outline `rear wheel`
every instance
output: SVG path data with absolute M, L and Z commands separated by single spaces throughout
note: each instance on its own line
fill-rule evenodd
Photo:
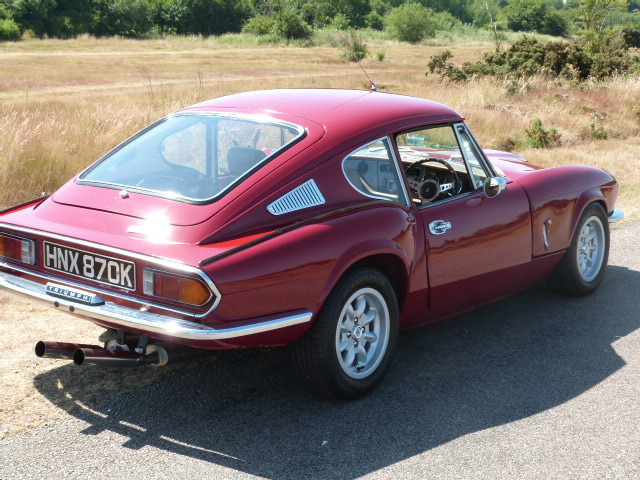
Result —
M 609 248 L 609 232 L 607 215 L 601 205 L 595 203 L 588 206 L 580 218 L 571 244 L 564 257 L 556 269 L 548 279 L 548 283 L 552 289 L 560 293 L 568 295 L 579 296 L 590 294 L 598 287 L 602 280 L 608 260 Z
M 364 269 L 351 272 L 337 284 L 310 330 L 295 346 L 295 362 L 302 377 L 310 386 L 331 396 L 348 399 L 360 397 L 369 391 L 379 382 L 389 366 L 397 342 L 399 312 L 395 293 L 388 279 L 377 270 Z

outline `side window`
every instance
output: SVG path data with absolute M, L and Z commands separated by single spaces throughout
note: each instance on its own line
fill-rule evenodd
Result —
M 412 200 L 416 205 L 426 205 L 469 193 L 481 188 L 489 174 L 482 160 L 482 153 L 463 123 L 451 125 L 439 125 L 402 132 L 396 136 L 397 146 L 410 188 Z
M 342 167 L 347 180 L 356 190 L 369 197 L 398 202 L 406 205 L 407 201 L 404 192 L 404 188 L 399 176 L 397 164 L 388 138 L 384 138 L 366 145 L 347 156 L 343 161 Z
M 397 146 L 410 188 L 413 202 L 418 205 L 425 205 L 445 199 L 474 190 L 468 167 L 466 163 L 455 132 L 452 125 L 425 128 L 401 133 L 396 136 Z
M 456 126 L 462 149 L 468 161 L 475 187 L 478 188 L 482 187 L 485 181 L 489 177 L 480 159 L 480 154 L 477 150 L 477 146 L 463 125 Z

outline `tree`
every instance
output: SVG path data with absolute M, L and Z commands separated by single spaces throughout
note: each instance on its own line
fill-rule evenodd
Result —
M 548 4 L 546 0 L 512 0 L 510 4 L 504 8 L 503 13 L 509 29 L 516 31 L 535 32 L 558 36 L 563 36 L 567 34 L 567 21 L 552 7 Z
M 418 3 L 406 3 L 390 10 L 387 14 L 385 18 L 388 30 L 393 37 L 399 40 L 414 43 L 426 38 L 434 37 L 436 32 L 436 24 L 433 18 L 435 11 Z
M 147 33 L 152 27 L 152 10 L 147 0 L 94 0 L 94 20 L 90 28 L 90 33 L 99 36 L 109 36 L 118 35 L 128 37 L 138 37 Z
M 612 12 L 617 10 L 622 11 L 626 11 L 628 8 L 628 0 L 581 0 L 578 7 L 579 13 L 579 18 L 584 22 L 585 30 L 593 32 L 598 32 L 602 30 L 605 20 Z

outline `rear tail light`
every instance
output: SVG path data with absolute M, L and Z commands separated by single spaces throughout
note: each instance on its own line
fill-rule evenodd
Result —
M 19 261 L 26 264 L 35 265 L 36 261 L 36 255 L 35 240 L 16 237 L 5 233 L 0 233 L 0 257 L 3 257 Z
M 144 282 L 143 290 L 145 295 L 156 297 L 172 301 L 195 306 L 205 305 L 212 297 L 212 292 L 201 279 L 156 270 L 147 268 L 144 272 Z

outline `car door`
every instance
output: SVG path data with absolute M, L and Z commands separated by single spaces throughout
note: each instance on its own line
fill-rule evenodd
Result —
M 531 261 L 531 224 L 528 199 L 522 188 L 514 182 L 508 182 L 506 188 L 492 199 L 484 193 L 483 185 L 487 178 L 494 177 L 495 173 L 463 123 L 426 128 L 401 134 L 396 137 L 399 154 L 407 171 L 415 206 L 414 214 L 425 231 L 429 292 L 429 315 L 432 319 L 457 313 L 506 295 L 527 285 L 526 271 Z M 420 164 L 433 171 L 427 173 L 423 195 L 432 200 L 416 199 L 416 183 L 410 165 L 419 162 L 420 156 L 433 159 Z M 432 163 L 436 168 L 443 164 L 438 159 L 443 160 L 453 166 L 462 188 L 451 182 L 452 176 L 427 166 Z M 432 199 L 434 182 L 439 184 L 440 194 Z

